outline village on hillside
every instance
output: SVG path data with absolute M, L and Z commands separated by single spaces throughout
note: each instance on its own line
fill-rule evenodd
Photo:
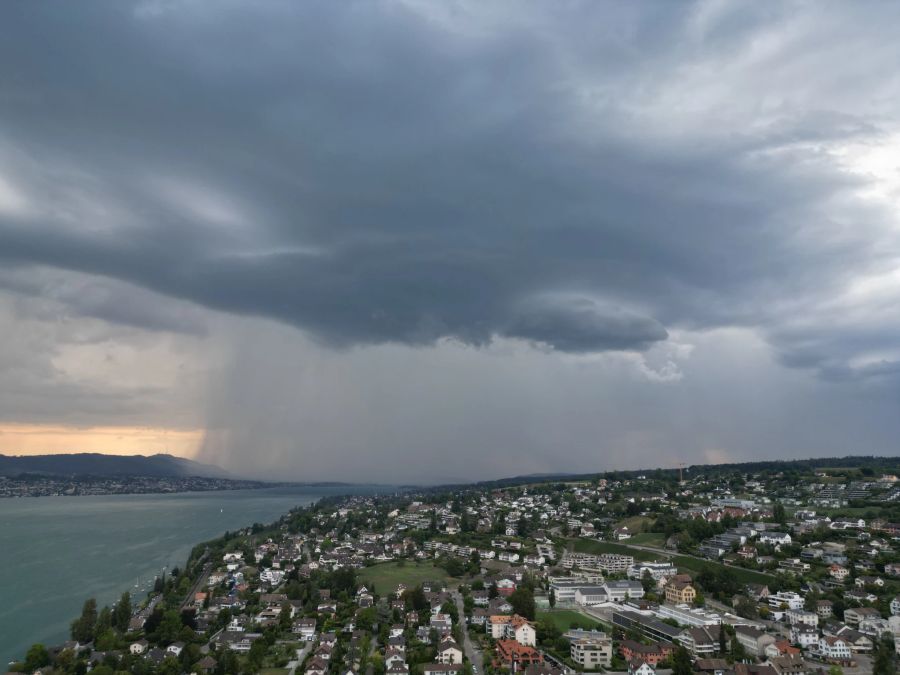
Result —
M 114 607 L 100 608 L 90 599 L 72 626 L 72 640 L 54 648 L 36 644 L 11 671 L 35 673 L 151 673 L 338 675 L 564 675 L 576 672 L 619 672 L 639 675 L 696 673 L 773 675 L 894 673 L 900 648 L 900 480 L 888 467 L 864 463 L 818 467 L 814 462 L 604 474 L 589 478 L 433 489 L 379 496 L 332 498 L 292 512 L 271 525 L 256 525 L 196 548 L 185 568 L 158 580 L 147 598 L 124 596 Z

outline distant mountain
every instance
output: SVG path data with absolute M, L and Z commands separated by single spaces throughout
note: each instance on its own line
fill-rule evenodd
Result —
M 229 473 L 217 466 L 198 463 L 191 460 L 166 454 L 125 456 L 110 455 L 94 453 L 29 456 L 14 456 L 0 455 L 0 475 L 40 474 L 59 476 L 70 476 L 74 475 L 99 477 L 110 476 L 183 477 L 235 478 Z

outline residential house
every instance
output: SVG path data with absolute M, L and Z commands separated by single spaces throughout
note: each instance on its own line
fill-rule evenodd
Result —
M 145 639 L 142 639 L 138 641 L 133 643 L 129 647 L 130 654 L 137 655 L 143 654 L 149 646 L 149 642 Z
M 439 663 L 452 664 L 462 664 L 463 653 L 458 644 L 453 639 L 445 639 L 438 647 L 436 659 Z
M 628 675 L 655 675 L 656 671 L 652 665 L 640 659 L 635 659 L 628 662 Z
M 647 645 L 626 639 L 621 642 L 619 646 L 619 651 L 622 657 L 628 662 L 635 660 L 639 660 L 654 666 L 670 657 L 674 650 L 674 644 L 667 642 L 657 642 Z
M 844 640 L 835 636 L 823 636 L 819 642 L 818 653 L 825 659 L 829 661 L 841 663 L 846 663 L 850 661 L 852 654 L 849 644 Z
M 461 664 L 428 663 L 423 666 L 424 675 L 461 675 L 463 668 Z
M 665 585 L 665 596 L 666 602 L 673 604 L 692 604 L 696 597 L 696 591 L 691 583 L 687 583 L 678 581 L 673 581 Z
M 739 643 L 743 646 L 747 653 L 756 657 L 763 657 L 765 653 L 765 649 L 776 641 L 776 638 L 770 634 L 748 626 L 735 626 L 735 637 Z
M 536 646 L 536 632 L 533 624 L 524 618 L 518 615 L 513 615 L 506 626 L 506 637 L 514 639 L 521 644 L 532 647 Z
M 792 643 L 800 646 L 801 648 L 806 649 L 816 646 L 819 642 L 819 631 L 815 627 L 805 624 L 799 623 L 792 626 L 790 633 Z
M 602 667 L 606 668 L 610 667 L 612 658 L 612 639 L 605 637 L 599 637 L 585 638 L 573 641 L 570 647 L 570 653 L 572 660 L 587 670 L 596 670 Z
M 722 629 L 721 625 L 716 625 L 712 626 L 705 626 L 686 629 L 680 632 L 676 640 L 682 644 L 692 654 L 697 657 L 715 654 L 719 651 L 720 643 L 720 633 Z M 729 641 L 726 636 L 725 644 L 728 645 Z
M 881 618 L 881 616 L 877 609 L 870 607 L 858 607 L 856 608 L 849 608 L 844 611 L 844 621 L 851 626 L 858 626 L 864 619 Z
M 516 672 L 532 664 L 543 664 L 543 655 L 534 648 L 519 644 L 514 640 L 501 639 L 497 641 L 495 652 L 495 665 L 505 667 Z

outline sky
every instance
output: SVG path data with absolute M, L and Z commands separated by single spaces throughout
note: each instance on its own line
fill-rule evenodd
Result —
M 446 482 L 537 473 L 663 467 L 689 463 L 865 454 L 900 455 L 900 45 L 900 4 L 880 2 L 645 1 L 637 3 L 384 0 L 304 1 L 99 0 L 91 3 L 0 3 L 0 453 L 93 452 L 188 455 L 247 476 L 303 480 Z

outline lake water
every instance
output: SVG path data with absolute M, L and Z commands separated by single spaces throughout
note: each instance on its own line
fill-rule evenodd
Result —
M 95 597 L 100 606 L 114 602 L 125 590 L 144 591 L 163 567 L 183 566 L 194 545 L 257 522 L 269 523 L 294 507 L 309 504 L 326 495 L 379 491 L 377 487 L 355 486 L 351 488 L 320 488 L 308 487 L 170 494 L 0 499 L 0 665 L 23 656 L 28 647 L 37 641 L 52 646 L 68 639 L 69 623 L 79 615 L 85 598 Z

